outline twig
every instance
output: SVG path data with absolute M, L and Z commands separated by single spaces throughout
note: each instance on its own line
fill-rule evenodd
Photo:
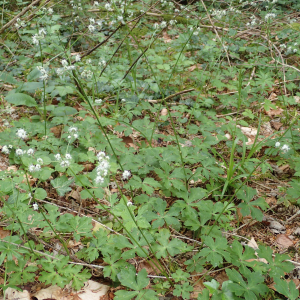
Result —
M 168 96 L 166 98 L 162 99 L 153 100 L 149 99 L 150 100 L 144 100 L 146 101 L 154 103 L 157 103 L 162 101 L 166 101 L 170 99 L 175 97 L 176 96 L 183 94 L 188 93 L 195 90 L 195 88 L 191 88 L 193 89 L 184 90 Z
M 39 3 L 42 0 L 36 0 L 31 3 L 31 4 L 26 7 L 10 21 L 3 26 L 0 30 L 0 34 L 5 30 L 15 23 L 15 21 L 23 15 L 33 6 Z M 49 2 L 51 0 L 47 0 L 45 4 Z

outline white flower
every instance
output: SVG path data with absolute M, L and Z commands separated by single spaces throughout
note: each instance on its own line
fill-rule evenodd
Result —
M 36 203 L 33 204 L 33 209 L 37 211 L 38 209 L 38 204 Z
M 289 151 L 290 149 L 290 147 L 288 145 L 284 144 L 281 148 L 281 150 L 285 153 Z
M 38 158 L 37 161 L 38 164 L 43 164 L 43 159 L 42 158 Z
M 76 62 L 79 62 L 81 60 L 81 56 L 78 54 L 76 54 L 75 59 Z
M 35 169 L 36 172 L 41 170 L 41 165 L 40 164 L 36 164 Z
M 269 13 L 265 15 L 265 20 L 268 21 L 270 19 L 274 19 L 276 16 L 277 15 L 273 13 Z
M 63 68 L 58 68 L 57 67 L 56 72 L 58 76 L 62 76 L 64 73 L 65 69 Z
M 37 68 L 40 72 L 41 73 L 40 78 L 42 80 L 46 80 L 48 78 L 48 74 L 44 67 L 41 66 L 37 66 Z
M 122 175 L 122 179 L 125 180 L 126 180 L 131 176 L 131 172 L 127 170 L 125 170 Z
M 98 183 L 102 184 L 104 182 L 104 178 L 98 175 L 95 179 L 95 184 L 100 184 Z
M 103 67 L 106 65 L 106 61 L 104 60 L 102 60 L 98 62 L 99 67 L 100 66 L 104 66 Z
M 172 25 L 174 25 L 178 22 L 175 20 L 170 20 L 169 24 Z
M 153 29 L 158 29 L 159 28 L 159 24 L 158 23 L 154 23 L 153 27 L 155 28 Z
M 32 194 L 30 193 L 28 193 L 28 197 L 31 199 L 32 198 Z
M 97 156 L 98 160 L 104 159 L 102 158 L 105 157 L 105 152 L 102 151 L 98 153 Z
M 99 6 L 99 2 L 98 1 L 94 1 L 94 6 Z
M 275 145 L 276 148 L 280 147 L 280 142 L 276 142 Z
M 87 79 L 91 79 L 93 75 L 93 73 L 89 70 L 84 70 L 81 74 L 82 77 Z
M 7 145 L 5 145 L 3 146 L 1 151 L 5 154 L 9 154 L 10 152 L 9 147 L 8 149 Z
M 66 160 L 62 160 L 60 163 L 61 167 L 66 167 L 70 166 L 70 161 Z
M 297 51 L 296 47 L 294 50 L 293 48 L 293 52 L 296 53 Z
M 74 136 L 73 137 L 76 139 L 77 139 L 79 135 L 76 133 L 72 135 Z
M 72 157 L 68 152 L 65 156 L 65 157 L 67 160 L 71 160 L 72 158 Z
M 105 4 L 105 9 L 110 10 L 108 11 L 112 10 L 111 5 L 108 3 Z
M 63 67 L 69 66 L 68 65 L 68 61 L 66 59 L 62 59 L 64 60 L 61 60 L 61 63 Z
M 25 139 L 27 136 L 27 134 L 25 130 L 23 129 L 18 129 L 16 134 L 18 138 L 23 139 Z
M 127 204 L 127 206 L 132 206 L 134 204 L 130 201 L 128 201 Z
M 88 29 L 91 33 L 94 32 L 96 28 L 94 28 L 96 27 L 90 24 L 89 26 L 88 24 Z
M 68 130 L 70 133 L 75 132 L 79 131 L 78 130 L 78 128 L 74 126 L 72 128 L 71 126 Z
M 23 151 L 22 149 L 16 149 L 16 155 L 21 156 L 25 153 Z
M 95 99 L 95 103 L 100 104 L 104 101 L 101 99 Z
M 27 150 L 27 154 L 29 155 L 33 155 L 34 153 L 34 149 L 31 148 Z
M 70 135 L 66 138 L 71 139 L 73 137 Z
M 31 164 L 28 168 L 29 172 L 34 172 L 35 170 L 35 165 Z
M 59 154 L 55 154 L 54 156 L 56 160 L 60 161 L 61 159 L 61 155 Z
M 161 28 L 166 28 L 167 26 L 167 22 L 163 21 L 162 21 L 160 25 Z
M 53 9 L 51 8 L 48 9 L 48 14 L 52 15 L 53 13 Z
M 89 18 L 89 20 L 90 24 L 94 24 L 95 23 L 95 19 L 93 18 Z
M 127 100 L 123 98 L 122 100 L 121 98 L 121 102 L 125 103 L 126 101 Z

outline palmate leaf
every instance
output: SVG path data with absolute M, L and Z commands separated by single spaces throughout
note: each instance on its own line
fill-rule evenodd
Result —
M 68 192 L 72 190 L 69 186 L 72 182 L 73 184 L 74 179 L 68 179 L 65 175 L 60 177 L 59 177 L 51 181 L 52 186 L 54 187 L 59 195 L 59 196 L 63 196 Z

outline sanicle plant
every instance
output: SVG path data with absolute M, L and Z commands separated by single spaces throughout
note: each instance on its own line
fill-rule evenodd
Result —
M 294 282 L 285 278 L 295 268 L 290 255 L 278 253 L 263 241 L 256 247 L 243 242 L 251 237 L 251 228 L 243 237 L 238 232 L 245 216 L 254 224 L 260 224 L 269 208 L 265 195 L 255 183 L 257 177 L 272 176 L 274 160 L 280 166 L 288 163 L 295 171 L 289 185 L 282 185 L 288 198 L 281 201 L 298 203 L 299 177 L 299 122 L 296 111 L 298 67 L 287 65 L 284 58 L 296 53 L 299 36 L 295 20 L 288 19 L 287 10 L 296 10 L 299 5 L 291 0 L 288 7 L 281 1 L 196 1 L 152 1 L 114 0 L 110 2 L 81 0 L 56 2 L 49 0 L 32 7 L 22 1 L 2 4 L 2 35 L 0 80 L 4 83 L 1 101 L 3 120 L 0 131 L 1 159 L 7 163 L 0 173 L 1 227 L 5 237 L 0 239 L 1 288 L 5 291 L 8 287 L 20 289 L 24 284 L 36 281 L 63 287 L 70 283 L 74 290 L 79 290 L 92 275 L 91 270 L 96 270 L 118 288 L 114 291 L 115 299 L 157 299 L 161 296 L 173 295 L 185 299 L 247 299 L 298 299 L 299 293 Z M 286 115 L 279 120 L 282 130 L 266 134 L 265 125 L 267 116 L 278 116 L 282 110 Z M 244 129 L 250 127 L 258 129 L 249 139 Z M 258 33 L 255 38 L 243 35 L 248 29 Z M 226 279 L 220 282 L 214 275 L 221 273 Z M 17 15 L 8 27 L 12 13 Z M 285 21 L 275 21 L 279 15 Z

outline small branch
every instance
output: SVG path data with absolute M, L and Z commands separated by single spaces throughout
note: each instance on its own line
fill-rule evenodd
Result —
M 0 34 L 5 30 L 15 23 L 17 19 L 21 17 L 23 15 L 33 6 L 39 3 L 42 0 L 36 0 L 31 3 L 31 4 L 26 7 L 10 21 L 3 26 L 0 30 Z M 47 0 L 45 4 L 49 2 L 51 0 Z

